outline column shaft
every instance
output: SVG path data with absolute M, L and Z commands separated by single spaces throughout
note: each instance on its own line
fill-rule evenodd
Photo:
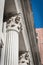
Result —
M 19 41 L 18 32 L 14 31 L 7 31 L 7 33 L 6 38 L 7 36 L 6 40 L 6 44 L 5 55 L 5 60 L 4 65 L 18 65 L 18 45 Z

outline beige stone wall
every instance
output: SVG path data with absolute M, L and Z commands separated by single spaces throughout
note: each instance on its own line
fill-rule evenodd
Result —
M 37 36 L 38 40 L 38 44 L 40 55 L 42 65 L 43 63 L 43 28 L 38 28 L 40 29 L 36 29 L 36 32 L 39 34 Z

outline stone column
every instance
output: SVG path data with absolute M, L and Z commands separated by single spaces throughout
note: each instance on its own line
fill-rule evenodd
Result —
M 19 43 L 19 33 L 21 28 L 20 17 L 16 16 L 13 16 L 15 17 L 11 17 L 7 22 L 7 24 L 6 29 L 7 27 L 6 34 L 6 43 L 5 54 L 4 65 L 18 65 L 18 55 L 19 45 L 18 47 Z

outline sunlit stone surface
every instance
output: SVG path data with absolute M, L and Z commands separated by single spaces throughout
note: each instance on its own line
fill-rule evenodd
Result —
M 36 29 L 36 31 L 38 34 L 37 33 L 38 44 L 40 55 L 42 65 L 43 63 L 43 28 L 39 28 L 41 29 Z

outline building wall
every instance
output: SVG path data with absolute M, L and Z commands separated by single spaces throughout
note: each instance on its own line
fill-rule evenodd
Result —
M 43 28 L 38 28 L 40 29 L 36 29 L 37 36 L 38 42 L 38 46 L 40 54 L 41 62 L 43 65 Z
M 5 0 L 5 14 L 10 13 L 16 14 L 15 13 L 16 11 L 17 13 L 15 4 L 14 0 Z
M 22 7 L 24 16 L 26 26 L 28 34 L 28 36 L 30 41 L 29 45 L 30 44 L 32 54 L 34 62 L 34 65 L 37 65 L 35 64 L 40 65 L 40 61 L 39 57 L 40 59 L 39 52 L 36 40 L 35 34 L 34 23 L 32 15 L 32 12 L 29 1 L 27 0 L 21 0 Z

